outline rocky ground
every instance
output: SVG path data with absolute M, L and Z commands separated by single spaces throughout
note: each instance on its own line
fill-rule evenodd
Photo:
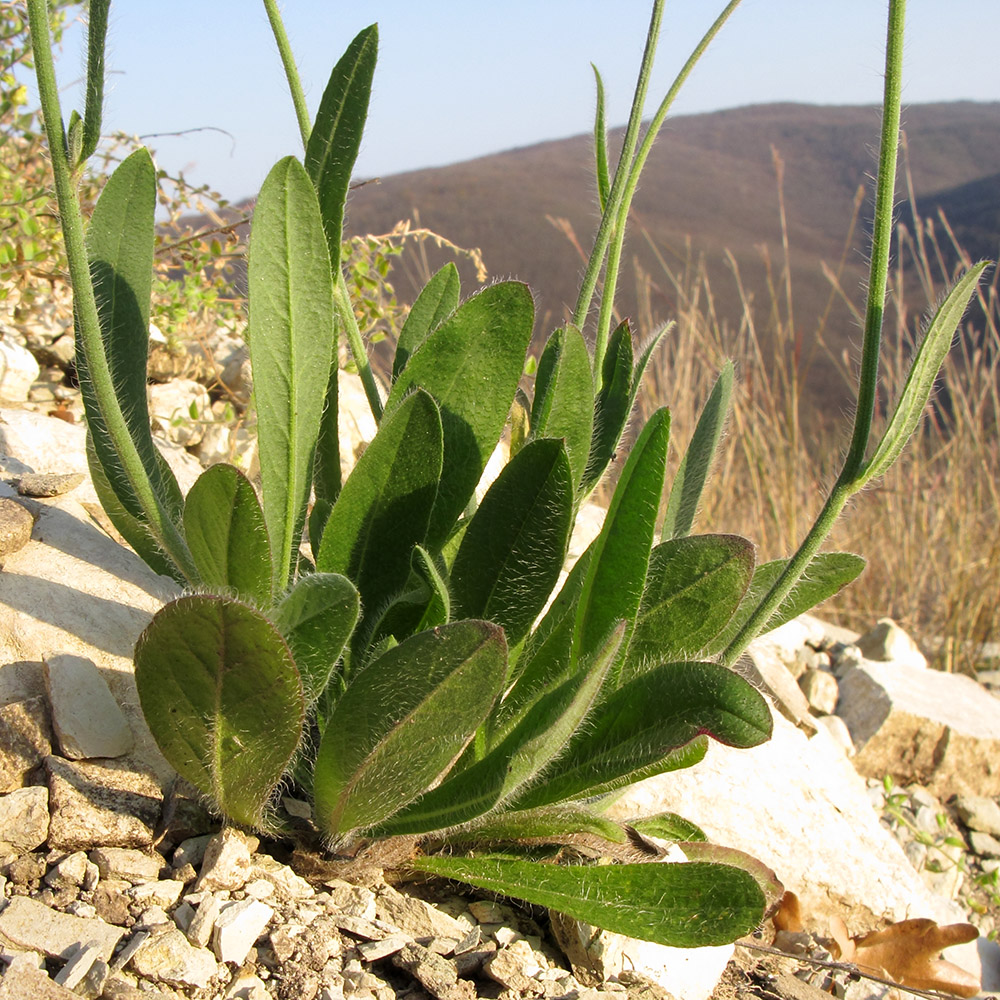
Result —
M 991 940 L 1000 924 L 1000 724 L 994 695 L 1000 676 L 985 660 L 977 680 L 932 671 L 909 638 L 887 622 L 860 638 L 807 616 L 756 643 L 739 666 L 774 703 L 775 739 L 749 752 L 714 746 L 701 766 L 638 785 L 616 805 L 622 818 L 674 808 L 702 826 L 713 841 L 742 849 L 766 862 L 794 895 L 755 937 L 737 948 L 665 949 L 557 920 L 543 911 L 436 882 L 409 882 L 389 865 L 341 870 L 287 847 L 222 829 L 178 783 L 153 746 L 139 713 L 129 667 L 133 640 L 173 589 L 117 542 L 87 479 L 78 394 L 71 383 L 71 350 L 54 315 L 1 329 L 0 425 L 0 983 L 0 1000 L 27 998 L 364 998 L 545 997 L 594 1000 L 605 995 L 679 999 L 888 997 L 891 987 L 833 966 L 848 956 L 875 976 L 887 972 L 970 995 L 969 981 L 1000 989 L 1000 950 Z M 235 338 L 221 330 L 181 355 L 155 351 L 152 407 L 168 458 L 185 489 L 203 465 L 225 458 L 253 467 L 253 448 L 238 407 L 248 394 L 245 356 Z M 346 463 L 373 433 L 361 399 L 343 426 Z M 934 963 L 944 946 L 960 972 Z M 863 935 L 874 929 L 890 934 L 890 947 Z M 940 929 L 968 923 L 980 938 Z M 585 522 L 595 532 L 601 513 L 592 509 Z M 343 400 L 355 387 L 345 378 Z

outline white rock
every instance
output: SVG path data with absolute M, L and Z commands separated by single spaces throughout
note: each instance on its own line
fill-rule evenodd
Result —
M 153 936 L 132 957 L 132 967 L 139 975 L 174 985 L 206 988 L 211 980 L 218 972 L 218 965 L 212 953 L 206 949 L 193 947 L 180 930 L 172 929 Z
M 212 419 L 210 398 L 204 386 L 194 380 L 182 378 L 147 386 L 150 416 L 153 429 L 167 440 L 184 447 L 196 445 L 203 436 L 205 423 Z
M 824 729 L 810 739 L 774 712 L 774 736 L 769 742 L 748 750 L 736 750 L 711 741 L 705 759 L 695 767 L 648 779 L 627 790 L 608 812 L 613 818 L 626 819 L 671 810 L 701 825 L 712 842 L 741 849 L 772 868 L 786 888 L 798 893 L 803 910 L 819 926 L 833 916 L 849 914 L 853 931 L 873 927 L 881 921 L 925 916 L 943 923 L 964 922 L 967 915 L 955 904 L 931 895 L 912 868 L 893 836 L 881 826 L 869 801 L 866 786 L 839 748 L 833 746 Z M 980 954 L 974 944 L 948 950 L 950 959 L 979 975 Z M 979 945 L 987 959 L 996 948 L 983 941 Z
M 153 881 L 159 878 L 160 872 L 165 865 L 165 860 L 162 856 L 128 848 L 100 847 L 89 852 L 89 858 L 97 867 L 102 878 L 120 878 L 136 883 Z
M 833 742 L 843 750 L 846 756 L 853 757 L 856 751 L 848 728 L 845 722 L 838 715 L 826 715 L 816 718 L 817 727 L 825 730 Z
M 101 960 L 101 947 L 98 941 L 90 941 L 71 957 L 57 975 L 55 982 L 73 991 L 83 980 L 97 961 Z
M 186 930 L 187 939 L 197 947 L 206 947 L 211 939 L 216 920 L 221 910 L 221 901 L 215 896 L 207 893 L 198 904 L 197 908 Z
M 242 888 L 249 879 L 251 864 L 251 856 L 246 837 L 234 828 L 227 827 L 209 841 L 203 861 L 200 875 L 194 886 L 194 891 L 236 890 Z
M 126 719 L 94 663 L 87 658 L 69 653 L 50 652 L 43 656 L 45 681 L 51 707 L 53 727 L 64 757 L 75 760 L 97 757 L 116 758 L 124 755 L 133 747 L 134 741 Z
M 264 931 L 275 912 L 273 908 L 259 901 L 251 899 L 246 899 L 225 905 L 216 920 L 212 936 L 212 946 L 216 956 L 220 962 L 231 963 L 239 965 L 243 963 L 254 944 Z
M 437 936 L 454 938 L 461 941 L 467 931 L 452 917 L 421 899 L 403 895 L 390 886 L 383 886 L 378 889 L 376 900 L 376 914 L 378 918 L 391 924 L 414 938 L 433 937 Z
M 829 672 L 813 668 L 807 668 L 798 679 L 799 686 L 806 698 L 811 709 L 819 715 L 832 715 L 836 707 L 838 696 L 838 686 L 836 678 Z
M 0 1000 L 79 1000 L 79 995 L 53 981 L 44 971 L 32 967 L 28 964 L 15 960 L 10 966 L 0 982 Z
M 88 863 L 87 855 L 81 850 L 68 855 L 51 868 L 46 874 L 44 878 L 45 883 L 53 888 L 80 887 L 87 875 Z
M 978 831 L 1000 837 L 1000 806 L 995 799 L 979 796 L 958 796 L 955 805 L 959 816 L 970 830 Z
M 0 337 L 0 399 L 13 402 L 26 402 L 32 384 L 39 378 L 40 368 L 33 355 L 26 348 L 14 341 L 5 337 Z
M 360 377 L 346 372 L 341 369 L 338 374 L 338 437 L 342 474 L 345 479 L 363 450 L 374 437 L 377 431 L 377 424 L 372 414 Z
M 122 928 L 113 926 L 99 919 L 87 919 L 58 912 L 29 897 L 15 895 L 0 913 L 0 934 L 19 947 L 43 953 L 52 958 L 68 959 L 82 947 L 92 941 L 96 942 L 102 960 L 107 961 L 124 932 Z
M 33 850 L 47 840 L 49 828 L 48 789 L 39 785 L 15 790 L 0 798 L 0 856 L 12 850 L 19 853 Z
M 881 618 L 871 630 L 857 639 L 855 643 L 866 659 L 876 661 L 891 661 L 897 664 L 918 669 L 926 669 L 928 664 L 925 657 L 911 636 L 890 618 Z
M 856 766 L 859 772 L 874 779 L 890 773 L 899 783 L 920 783 L 939 796 L 954 793 L 994 797 L 1000 794 L 1000 771 L 995 764 L 1000 757 L 1000 714 L 996 709 L 996 699 L 970 678 L 895 662 L 885 663 L 866 661 L 859 667 L 848 669 L 841 675 L 837 713 L 845 720 L 857 749 Z
M 165 879 L 134 886 L 129 892 L 129 896 L 138 905 L 145 906 L 156 906 L 168 909 L 177 904 L 184 890 L 184 883 L 174 879 Z

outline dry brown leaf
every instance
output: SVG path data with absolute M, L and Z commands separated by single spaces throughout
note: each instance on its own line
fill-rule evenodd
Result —
M 772 918 L 773 924 L 777 931 L 785 931 L 796 933 L 804 931 L 804 926 L 801 915 L 800 901 L 794 892 L 787 890 L 783 893 L 777 909 Z
M 978 937 L 978 929 L 970 924 L 956 924 L 941 926 L 931 919 L 919 918 L 891 924 L 885 929 L 844 941 L 834 928 L 834 938 L 841 947 L 843 961 L 853 962 L 862 970 L 890 979 L 904 986 L 952 993 L 962 997 L 974 997 L 982 988 L 979 979 L 949 961 L 940 958 L 941 951 L 947 947 L 972 941 Z

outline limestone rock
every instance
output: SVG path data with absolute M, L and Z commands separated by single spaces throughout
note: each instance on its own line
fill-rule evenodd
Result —
M 23 496 L 38 498 L 49 498 L 65 494 L 82 484 L 86 477 L 82 472 L 65 474 L 47 473 L 43 474 L 31 473 L 22 475 L 17 482 L 17 492 Z
M 152 428 L 167 440 L 184 447 L 195 445 L 201 440 L 204 432 L 204 421 L 211 421 L 211 401 L 204 386 L 191 379 L 175 379 L 168 382 L 149 385 L 147 389 Z
M 184 883 L 174 879 L 158 880 L 153 881 L 133 886 L 128 893 L 135 905 L 143 907 L 157 906 L 166 909 L 176 906 L 184 890 Z
M 207 987 L 210 981 L 219 972 L 215 957 L 206 949 L 193 947 L 179 929 L 174 928 L 153 936 L 136 953 L 132 959 L 132 967 L 141 976 L 179 986 Z
M 138 883 L 153 881 L 159 878 L 161 870 L 166 866 L 165 859 L 160 855 L 147 853 L 135 849 L 111 847 L 100 847 L 90 851 L 89 858 L 98 868 L 101 878 L 116 878 Z
M 996 710 L 996 700 L 968 677 L 901 664 L 865 661 L 861 666 L 847 670 L 841 677 L 837 712 L 846 722 L 858 752 L 855 762 L 860 774 L 878 778 L 890 773 L 901 784 L 920 783 L 936 794 L 958 793 L 985 796 L 1000 796 L 1000 714 Z
M 249 878 L 251 867 L 251 854 L 246 837 L 236 829 L 227 827 L 213 837 L 208 843 L 202 864 L 201 872 L 193 891 L 233 890 L 242 888 Z
M 159 819 L 163 790 L 151 774 L 112 761 L 70 762 L 50 755 L 45 762 L 49 780 L 50 825 L 49 846 L 66 850 L 87 849 L 95 846 L 144 847 L 152 843 L 153 833 Z
M 264 931 L 275 912 L 272 907 L 253 899 L 245 899 L 224 905 L 215 921 L 212 936 L 213 951 L 220 962 L 241 965 L 245 960 L 251 948 Z
M 52 958 L 69 959 L 72 954 L 91 941 L 96 942 L 102 959 L 106 962 L 123 934 L 122 929 L 110 925 L 99 919 L 86 919 L 59 912 L 27 896 L 14 896 L 0 915 L 0 933 L 19 947 L 40 952 Z
M 66 856 L 50 869 L 46 874 L 44 878 L 45 883 L 53 888 L 78 887 L 82 885 L 87 876 L 89 863 L 86 854 L 80 850 Z
M 881 618 L 871 630 L 857 639 L 855 644 L 866 659 L 876 661 L 891 661 L 897 664 L 918 669 L 927 669 L 927 661 L 914 640 L 895 622 L 889 618 Z
M 810 709 L 819 715 L 832 715 L 836 708 L 838 697 L 838 686 L 837 679 L 828 671 L 808 667 L 798 679 L 799 686 L 806 698 Z
M 979 796 L 959 796 L 955 803 L 956 810 L 960 818 L 969 829 L 1000 837 L 1000 806 L 995 799 Z
M 376 899 L 376 913 L 378 918 L 394 925 L 399 929 L 414 938 L 439 937 L 450 937 L 456 940 L 461 940 L 468 930 L 452 917 L 423 900 L 410 896 L 406 896 L 389 886 L 384 886 L 379 889 Z
M 29 773 L 39 766 L 44 758 L 51 753 L 52 734 L 47 703 L 43 697 L 14 702 L 0 706 L 0 745 L 3 749 L 0 759 L 0 792 L 8 792 L 26 785 Z
M 19 502 L 5 497 L 0 499 L 0 566 L 4 565 L 8 558 L 25 547 L 30 541 L 34 525 L 34 519 L 29 511 Z
M 16 789 L 0 798 L 0 856 L 12 850 L 18 853 L 31 851 L 45 842 L 49 833 L 49 797 L 48 788 L 33 786 Z
M 732 749 L 711 741 L 705 759 L 695 767 L 648 779 L 625 791 L 608 811 L 613 818 L 625 819 L 672 810 L 702 826 L 711 842 L 740 849 L 763 861 L 801 901 L 803 911 L 819 924 L 837 914 L 856 932 L 882 922 L 923 915 L 944 923 L 963 922 L 966 914 L 955 904 L 931 895 L 869 803 L 865 783 L 839 748 L 832 745 L 824 729 L 810 738 L 773 712 L 774 730 L 771 741 L 749 750 Z M 979 954 L 974 944 L 948 950 L 950 959 L 978 975 Z
M 43 658 L 46 686 L 52 713 L 52 722 L 63 756 L 73 760 L 101 757 L 112 758 L 123 756 L 133 747 L 134 741 L 125 717 L 93 662 L 87 658 L 69 653 L 46 653 Z
M 52 980 L 45 972 L 22 963 L 14 963 L 0 980 L 0 1000 L 79 1000 L 79 995 Z
M 476 992 L 474 985 L 469 980 L 459 980 L 454 963 L 415 943 L 409 943 L 393 956 L 392 963 L 408 972 L 416 978 L 431 996 L 439 1000 L 475 1000 Z
M 33 355 L 23 346 L 15 341 L 5 337 L 0 337 L 0 399 L 12 402 L 22 402 L 27 400 L 32 383 L 38 379 L 40 372 L 39 366 Z

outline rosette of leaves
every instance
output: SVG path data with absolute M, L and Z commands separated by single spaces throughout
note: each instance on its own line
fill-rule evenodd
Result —
M 785 562 L 756 566 L 750 541 L 690 532 L 732 389 L 732 366 L 723 368 L 675 479 L 667 490 L 670 412 L 661 408 L 644 424 L 622 465 L 602 530 L 559 585 L 578 508 L 618 453 L 643 373 L 658 340 L 633 357 L 633 338 L 627 323 L 602 336 L 591 354 L 578 324 L 557 330 L 545 341 L 530 400 L 519 388 L 534 325 L 532 296 L 524 284 L 502 281 L 462 300 L 454 265 L 447 265 L 423 288 L 399 335 L 386 397 L 381 396 L 359 342 L 338 256 L 351 169 L 359 147 L 377 51 L 375 27 L 367 28 L 351 44 L 330 79 L 313 122 L 304 119 L 297 78 L 290 72 L 306 154 L 281 160 L 268 175 L 257 200 L 249 246 L 249 342 L 258 419 L 259 489 L 232 465 L 204 471 L 186 497 L 150 437 L 145 380 L 153 248 L 155 167 L 142 149 L 125 160 L 108 180 L 84 238 L 64 183 L 81 157 L 72 122 L 66 138 L 43 42 L 45 0 L 30 0 L 45 114 L 50 134 L 80 329 L 77 360 L 88 415 L 89 457 L 95 486 L 114 525 L 155 570 L 172 576 L 186 592 L 157 613 L 135 647 L 135 675 L 144 716 L 162 752 L 225 818 L 264 831 L 283 832 L 272 802 L 283 782 L 311 801 L 314 827 L 329 848 L 346 855 L 375 839 L 404 837 L 473 849 L 468 857 L 420 856 L 411 865 L 549 906 L 597 925 L 677 946 L 728 942 L 754 928 L 777 892 L 773 877 L 749 857 L 699 843 L 703 836 L 678 817 L 657 817 L 635 828 L 684 841 L 689 863 L 652 865 L 551 864 L 537 858 L 538 845 L 582 836 L 622 844 L 628 833 L 601 808 L 627 783 L 698 763 L 711 740 L 748 748 L 769 738 L 772 717 L 762 697 L 728 666 L 754 631 L 769 630 L 828 596 L 861 572 L 858 556 L 811 552 L 796 577 Z M 337 439 L 337 337 L 343 333 L 368 387 L 379 431 L 344 482 Z M 613 184 L 598 141 L 598 180 L 606 220 L 627 211 L 628 180 L 642 166 L 626 142 Z M 510 460 L 477 505 L 475 491 L 491 454 L 509 426 Z M 92 16 L 90 73 L 100 72 L 101 23 Z M 614 260 L 616 243 L 598 237 L 594 258 Z

